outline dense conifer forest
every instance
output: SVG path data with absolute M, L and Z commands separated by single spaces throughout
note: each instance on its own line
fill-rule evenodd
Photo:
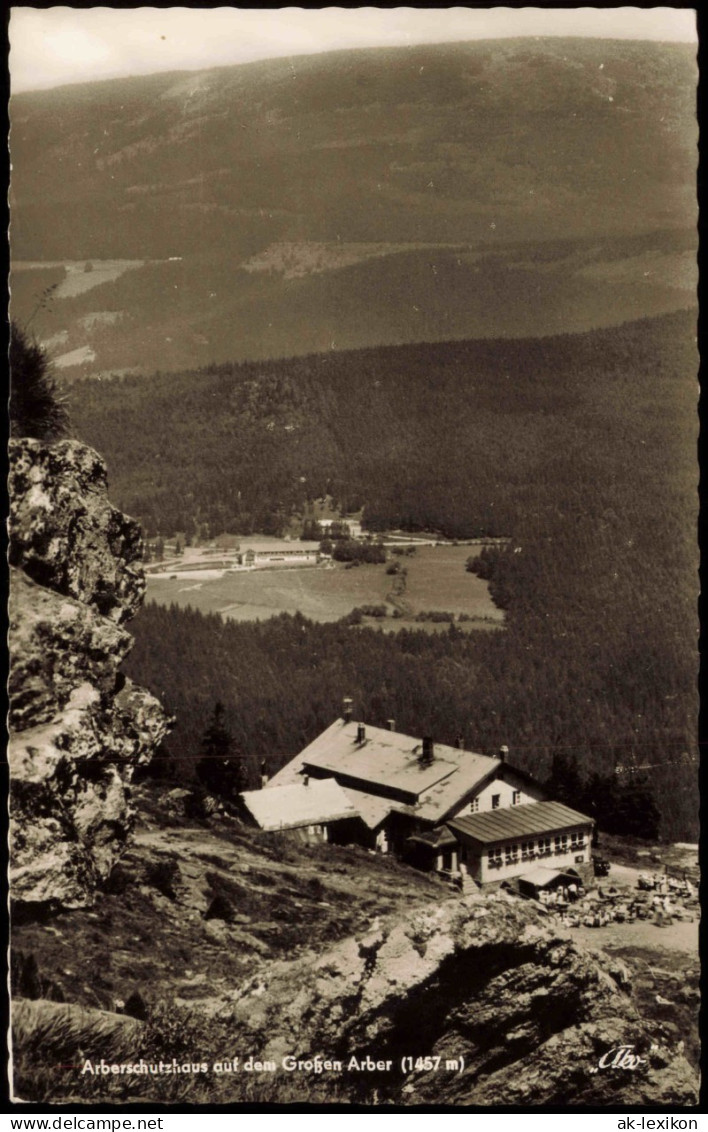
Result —
M 155 689 L 180 718 L 160 765 L 173 774 L 181 762 L 192 768 L 216 700 L 220 701 L 253 786 L 263 757 L 272 772 L 338 715 L 341 695 L 354 695 L 359 715 L 375 725 L 395 716 L 398 729 L 451 742 L 462 733 L 466 746 L 491 753 L 506 742 L 516 763 L 544 778 L 562 754 L 587 785 L 592 778 L 604 819 L 618 800 L 606 792 L 635 784 L 648 820 L 656 803 L 663 837 L 693 839 L 697 829 L 695 740 L 696 722 L 695 371 L 694 325 L 690 316 L 676 315 L 593 334 L 526 342 L 473 342 L 302 359 L 281 366 L 224 368 L 189 383 L 184 375 L 131 387 L 104 424 L 136 452 L 143 443 L 135 414 L 146 411 L 162 436 L 163 469 L 182 465 L 181 483 L 199 490 L 221 470 L 220 499 L 233 502 L 239 482 L 243 500 L 292 482 L 294 470 L 351 505 L 363 504 L 371 526 L 434 527 L 450 535 L 489 533 L 510 535 L 510 547 L 487 558 L 483 568 L 508 618 L 505 632 L 464 634 L 455 626 L 439 637 L 406 630 L 394 636 L 345 624 L 315 625 L 298 616 L 238 625 L 188 611 L 147 606 L 136 621 L 136 645 L 128 664 L 130 674 Z M 244 438 L 256 420 L 301 421 L 309 444 L 288 446 L 293 434 L 260 429 L 265 445 L 251 469 L 228 433 L 230 424 Z M 248 413 L 249 399 L 268 399 L 268 413 Z M 163 390 L 159 410 L 150 398 L 150 388 Z M 186 448 L 189 428 L 204 441 Z M 208 404 L 228 407 L 208 418 Z
M 337 352 L 279 361 L 210 366 L 200 371 L 83 381 L 71 387 L 72 417 L 79 435 L 106 456 L 115 503 L 140 520 L 149 536 L 208 529 L 209 533 L 279 533 L 308 500 L 330 493 L 345 511 L 362 507 L 369 528 L 435 529 L 450 537 L 493 535 L 546 531 L 548 507 L 589 531 L 595 510 L 639 516 L 675 491 L 691 493 L 695 480 L 692 451 L 694 429 L 695 317 L 683 312 L 606 330 L 547 338 L 479 340 Z M 695 500 L 684 494 L 682 515 L 692 515 Z

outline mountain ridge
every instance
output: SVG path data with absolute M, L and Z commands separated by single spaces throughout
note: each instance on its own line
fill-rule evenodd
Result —
M 68 375 L 137 367 L 169 369 L 235 358 L 289 356 L 311 351 L 450 337 L 449 322 L 457 320 L 461 337 L 529 332 L 557 308 L 561 329 L 588 329 L 563 307 L 567 284 L 598 326 L 615 319 L 618 306 L 630 317 L 685 307 L 695 303 L 695 64 L 691 46 L 628 41 L 515 39 L 343 52 L 269 60 L 197 72 L 174 72 L 17 94 L 12 103 L 13 179 L 11 189 L 14 262 L 137 259 L 143 264 L 69 302 L 55 295 L 33 315 L 41 289 L 39 277 L 16 266 L 13 277 L 13 314 L 46 339 L 66 333 L 62 356 L 89 348 L 85 364 L 66 361 Z M 627 256 L 619 286 L 580 273 L 559 258 L 555 270 L 536 270 L 554 240 L 598 242 L 600 264 L 612 258 L 613 241 L 639 238 L 644 256 L 658 254 L 667 229 L 682 229 L 683 283 L 673 290 L 645 263 Z M 256 275 L 243 267 L 284 242 L 309 245 L 379 244 L 382 255 L 323 278 L 307 271 L 296 281 L 273 269 Z M 536 244 L 522 284 L 510 249 L 521 243 Z M 115 323 L 90 334 L 80 321 L 97 312 L 111 313 Z M 480 272 L 448 246 L 489 257 Z M 428 296 L 432 303 L 424 335 L 418 313 Z M 388 254 L 399 244 L 410 245 L 410 262 Z
M 533 42 L 573 43 L 577 42 L 603 44 L 612 43 L 631 43 L 640 47 L 653 46 L 658 44 L 696 53 L 694 44 L 688 41 L 666 40 L 593 36 L 490 36 L 451 41 L 445 39 L 415 44 L 385 45 L 349 48 L 327 49 L 319 51 L 277 55 L 208 67 L 180 68 L 165 70 L 148 71 L 138 74 L 115 74 L 102 79 L 90 79 L 59 83 L 55 85 L 24 89 L 15 93 L 14 97 L 38 95 L 89 86 L 98 87 L 136 80 L 164 78 L 183 79 L 208 73 L 228 72 L 236 69 L 255 68 L 284 61 L 288 63 L 295 59 L 308 60 L 346 56 L 354 52 L 372 55 L 398 51 L 433 50 L 444 48 L 467 48 L 502 42 L 512 45 Z

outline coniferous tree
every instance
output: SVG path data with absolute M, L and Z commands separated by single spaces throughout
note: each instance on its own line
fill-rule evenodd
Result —
M 244 778 L 242 761 L 239 755 L 234 749 L 234 738 L 226 724 L 224 707 L 221 702 L 217 702 L 202 739 L 202 756 L 195 771 L 201 783 L 211 792 L 227 800 L 234 800 L 244 787 Z
M 583 792 L 582 783 L 575 756 L 569 755 L 562 751 L 557 751 L 553 753 L 550 775 L 546 781 L 545 786 L 551 798 L 575 808 L 579 807 Z
M 621 832 L 650 840 L 658 839 L 661 817 L 651 784 L 647 781 L 630 778 L 622 793 L 622 810 L 619 826 Z
M 10 430 L 12 438 L 29 437 L 48 442 L 58 440 L 67 434 L 69 427 L 69 415 L 65 400 L 59 389 L 48 357 L 44 349 L 13 321 L 11 327 L 9 357 L 10 379 L 10 397 L 9 404 Z
M 319 523 L 313 519 L 305 519 L 303 526 L 302 540 L 318 541 L 322 539 L 322 529 Z

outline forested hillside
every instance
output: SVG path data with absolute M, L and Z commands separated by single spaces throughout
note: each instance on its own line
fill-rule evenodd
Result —
M 648 509 L 646 534 L 653 536 L 654 496 L 666 503 L 665 514 L 692 516 L 695 346 L 695 318 L 681 313 L 592 333 L 536 339 L 466 341 L 324 354 L 276 362 L 217 366 L 200 371 L 79 383 L 71 388 L 72 415 L 78 434 L 106 456 L 116 503 L 141 520 L 149 536 L 209 525 L 212 533 L 277 532 L 307 500 L 331 493 L 346 511 L 364 507 L 369 527 L 434 528 L 449 536 L 522 534 L 534 538 L 548 531 L 550 514 L 562 513 L 584 533 L 592 529 L 593 510 L 614 512 L 633 529 Z
M 277 377 L 275 371 L 237 382 L 242 369 L 215 372 L 206 384 L 193 383 L 189 411 L 200 424 L 200 442 L 182 473 L 184 488 L 200 485 L 198 455 L 230 504 L 243 473 L 242 500 L 261 483 L 279 492 L 303 474 L 320 488 L 329 477 L 340 499 L 363 504 L 372 524 L 434 525 L 453 534 L 484 530 L 511 535 L 512 545 L 488 564 L 492 587 L 508 608 L 505 633 L 433 636 L 408 632 L 392 637 L 367 630 L 282 618 L 259 625 L 235 625 L 185 612 L 148 607 L 136 622 L 136 648 L 128 664 L 134 677 L 156 689 L 179 718 L 170 753 L 193 766 L 215 700 L 220 700 L 253 776 L 262 756 L 273 770 L 337 715 L 342 694 L 354 694 L 359 712 L 375 724 L 395 716 L 400 729 L 452 741 L 461 732 L 468 746 L 492 751 L 506 741 L 520 765 L 548 774 L 554 752 L 575 757 L 582 774 L 610 773 L 615 764 L 641 764 L 661 813 L 663 835 L 686 839 L 696 834 L 696 579 L 695 352 L 692 319 L 677 315 L 597 334 L 523 343 L 469 343 L 295 361 Z M 186 378 L 172 378 L 173 403 L 183 410 L 170 416 L 167 379 L 162 379 L 163 399 L 139 408 L 162 431 L 162 446 L 142 440 L 133 409 L 107 411 L 102 443 L 112 429 L 111 463 L 133 427 L 132 451 L 141 443 L 168 468 L 184 447 Z M 210 432 L 198 407 L 210 396 L 215 405 L 248 405 L 245 389 L 269 406 L 240 432 L 238 412 L 214 413 Z M 228 430 L 262 437 L 265 447 L 242 454 Z M 303 446 L 283 425 L 300 421 L 309 441 Z M 329 406 L 323 418 L 313 406 Z

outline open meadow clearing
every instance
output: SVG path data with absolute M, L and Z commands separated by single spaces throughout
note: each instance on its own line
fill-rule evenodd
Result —
M 414 555 L 400 557 L 401 567 L 407 570 L 403 592 L 395 593 L 404 579 L 387 574 L 385 565 L 361 565 L 350 569 L 343 565 L 274 567 L 223 573 L 215 577 L 212 571 L 201 577 L 194 571 L 148 579 L 147 598 L 163 605 L 174 604 L 240 621 L 261 620 L 278 614 L 299 612 L 309 619 L 320 622 L 338 621 L 357 607 L 388 605 L 389 618 L 384 619 L 366 618 L 366 623 L 382 624 L 390 630 L 414 626 L 420 629 L 445 630 L 448 624 L 415 620 L 420 612 L 441 611 L 471 619 L 464 622 L 467 627 L 498 626 L 503 623 L 504 613 L 496 608 L 489 595 L 487 583 L 464 569 L 471 547 L 447 545 L 418 547 Z M 394 619 L 392 615 L 396 607 L 400 614 Z
M 73 298 L 106 283 L 112 283 L 128 270 L 143 266 L 144 260 L 115 259 L 97 260 L 90 261 L 61 261 L 43 262 L 19 261 L 15 263 L 13 269 L 16 274 L 22 271 L 44 271 L 54 268 L 63 268 L 65 273 L 64 278 L 56 286 L 56 299 Z
M 495 606 L 490 596 L 487 583 L 466 570 L 467 559 L 478 552 L 479 548 L 462 545 L 440 544 L 422 547 L 412 556 L 403 560 L 408 572 L 404 599 L 413 614 L 423 611 L 436 610 L 486 619 L 501 623 L 504 617 L 503 612 Z
M 216 613 L 233 620 L 247 621 L 260 620 L 285 612 L 292 614 L 298 611 L 308 618 L 320 622 L 336 621 L 345 616 L 355 607 L 371 603 L 380 604 L 384 602 L 390 579 L 386 576 L 384 567 L 369 565 L 351 569 L 316 566 L 262 568 L 224 574 L 216 579 L 195 580 L 193 576 L 188 579 L 179 577 L 148 579 L 147 599 L 166 605 L 174 603 L 182 607 L 190 606 L 203 613 Z

